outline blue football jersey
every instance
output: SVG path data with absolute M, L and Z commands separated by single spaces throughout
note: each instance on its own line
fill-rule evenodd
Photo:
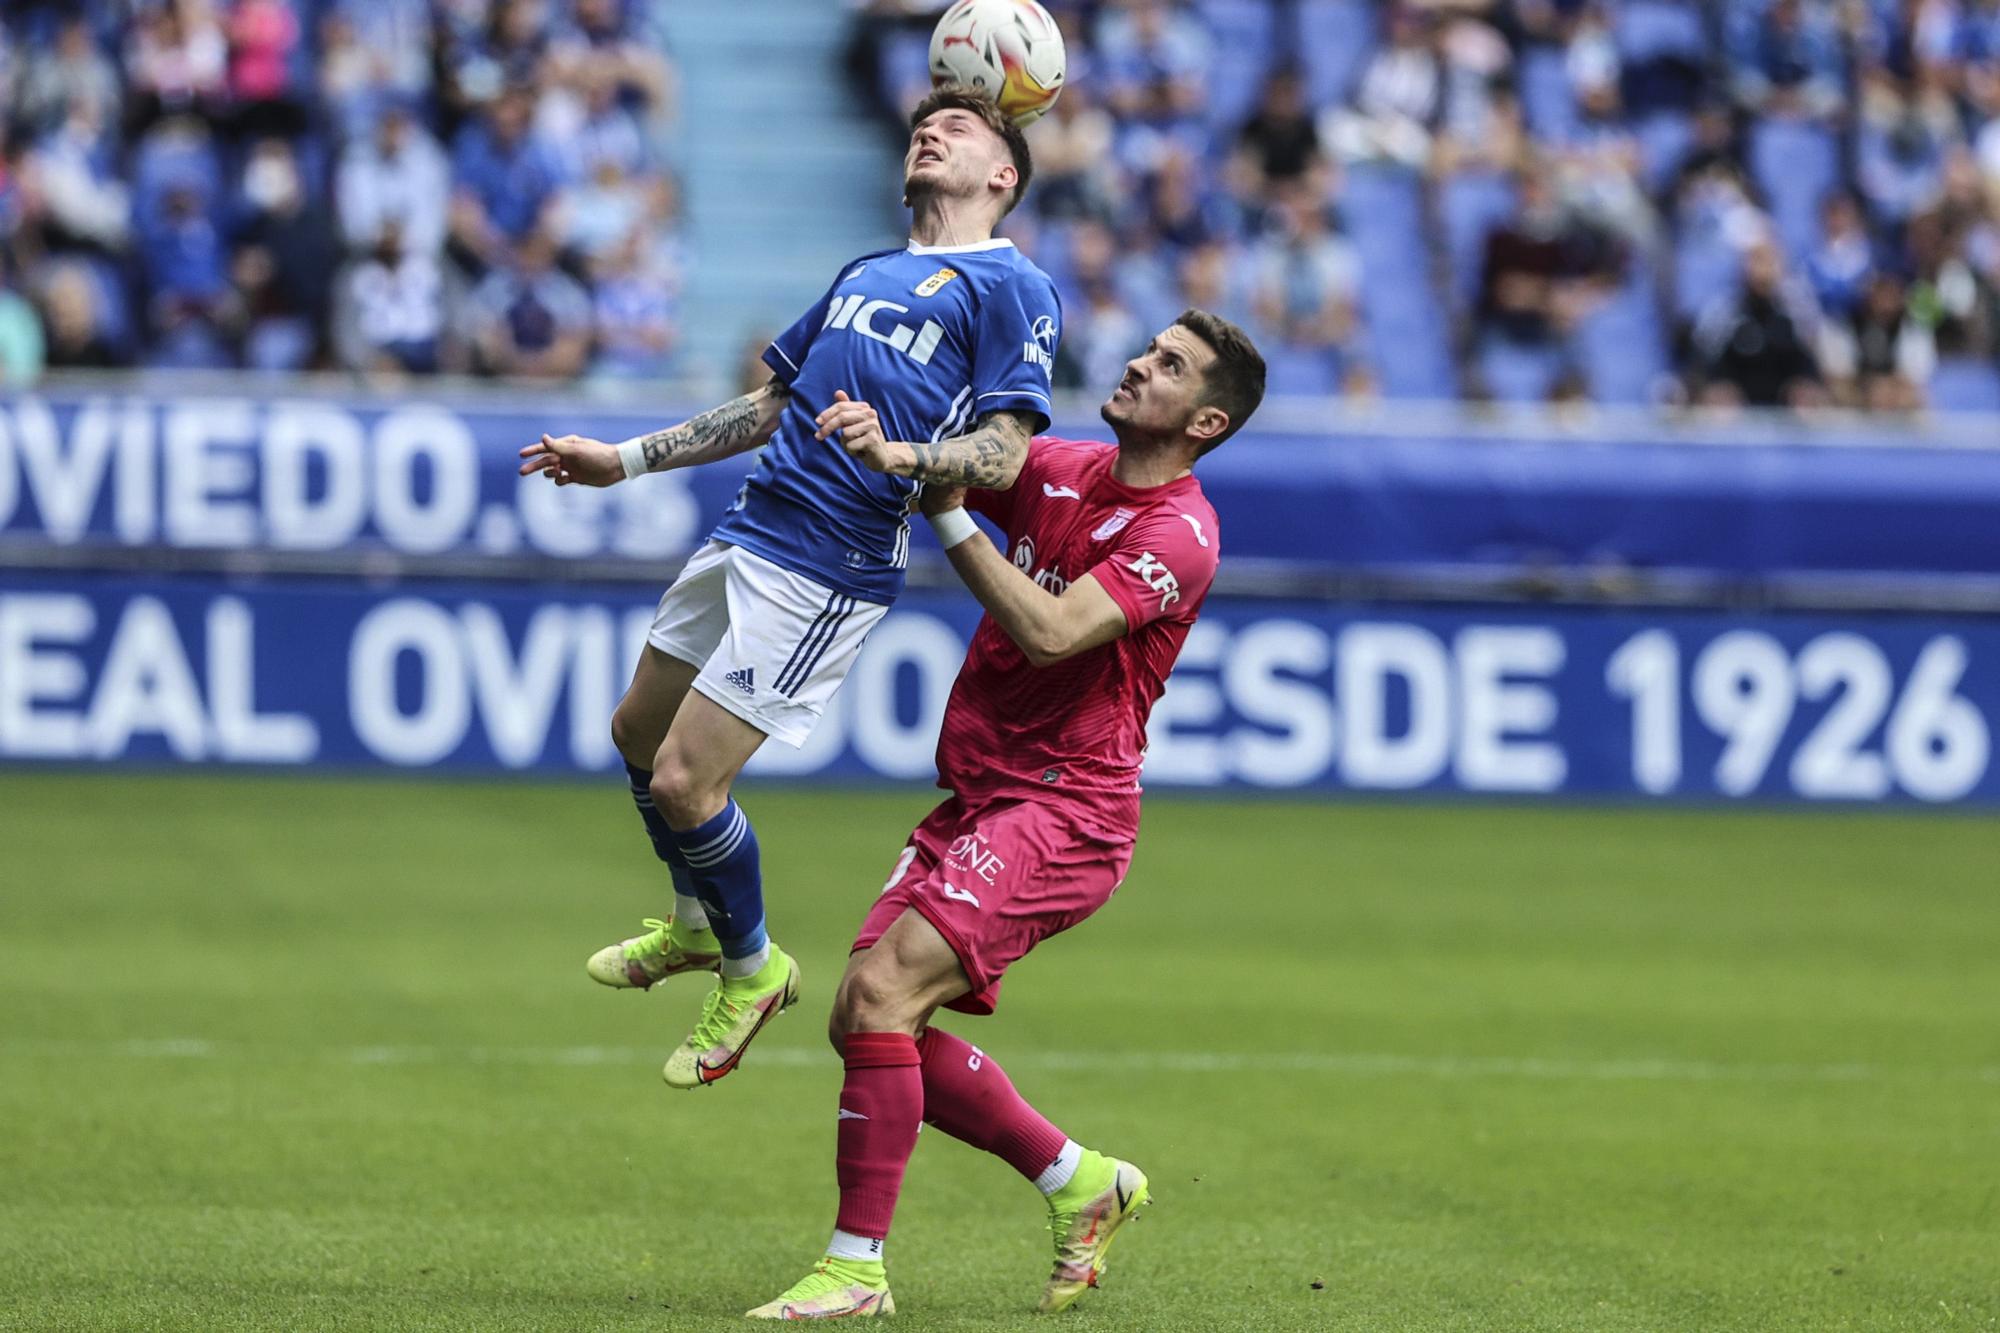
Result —
M 837 439 L 814 440 L 815 420 L 840 390 L 875 407 L 888 440 L 935 441 L 964 433 L 980 415 L 1007 408 L 1033 414 L 1044 429 L 1049 419 L 1051 370 L 1062 324 L 1054 283 L 1008 241 L 998 239 L 965 246 L 919 246 L 867 255 L 850 263 L 827 293 L 765 351 L 764 360 L 793 391 L 775 433 L 714 535 L 845 594 L 876 603 L 891 603 L 902 589 L 918 481 L 876 473 L 848 454 Z

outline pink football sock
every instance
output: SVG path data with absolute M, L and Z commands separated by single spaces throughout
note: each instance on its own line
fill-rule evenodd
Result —
M 1027 1179 L 1035 1180 L 1053 1163 L 1066 1144 L 1066 1135 L 1021 1098 L 1002 1068 L 990 1056 L 946 1031 L 929 1027 L 915 1045 L 921 1056 L 923 1118 L 949 1135 L 1002 1158 Z
M 911 1037 L 900 1033 L 851 1033 L 844 1039 L 845 1078 L 840 1096 L 836 1164 L 840 1196 L 837 1229 L 860 1237 L 886 1239 L 908 1161 L 913 1151 L 924 1110 L 924 1083 L 917 1046 Z

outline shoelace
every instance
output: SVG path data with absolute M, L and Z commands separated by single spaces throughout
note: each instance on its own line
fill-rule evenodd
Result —
M 1055 1253 L 1059 1263 L 1076 1263 L 1082 1260 L 1071 1255 L 1086 1255 L 1090 1248 L 1089 1244 L 1081 1241 L 1072 1243 L 1071 1234 L 1088 1206 L 1087 1202 L 1084 1207 L 1064 1210 L 1052 1208 L 1046 1225 L 1052 1234 Z
M 651 918 L 642 919 L 642 925 L 650 929 L 648 933 L 634 939 L 625 946 L 625 957 L 629 960 L 636 960 L 647 953 L 664 953 L 669 922 Z
M 697 1050 L 707 1050 L 719 1045 L 741 1011 L 741 1007 L 728 997 L 722 984 L 717 984 L 704 1000 L 702 1014 L 690 1040 Z

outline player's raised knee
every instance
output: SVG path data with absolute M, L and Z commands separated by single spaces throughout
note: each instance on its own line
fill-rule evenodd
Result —
M 844 980 L 836 992 L 833 1004 L 829 1012 L 827 1034 L 829 1042 L 835 1052 L 844 1057 L 846 1039 L 855 1029 L 852 1024 L 852 1012 L 847 1002 L 847 984 Z
M 847 1034 L 857 1032 L 915 1031 L 915 997 L 894 968 L 878 964 L 872 957 L 845 978 L 835 1000 L 830 1026 L 830 1036 L 838 1050 Z
M 688 767 L 676 757 L 662 753 L 656 758 L 649 790 L 655 806 L 674 828 L 683 829 L 696 827 L 703 821 L 698 814 L 690 814 L 694 784 Z
M 727 802 L 728 795 L 726 786 L 719 792 L 712 789 L 712 783 L 669 746 L 657 756 L 650 788 L 655 805 L 673 828 L 684 830 L 698 827 L 716 815 Z

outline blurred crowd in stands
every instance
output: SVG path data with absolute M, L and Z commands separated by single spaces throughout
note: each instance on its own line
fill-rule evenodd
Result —
M 1274 391 L 1368 393 L 1390 398 L 2000 410 L 2000 0 L 1046 0 L 1068 38 L 1068 88 L 1054 111 L 1031 129 L 1038 180 L 1011 231 L 1062 286 L 1067 312 L 1061 379 L 1093 389 L 1113 381 L 1117 365 L 1186 303 L 1206 306 L 1247 324 L 1267 347 Z M 893 116 L 926 87 L 926 45 L 939 0 L 862 0 L 852 62 Z
M 0 30 L 0 383 L 23 384 L 46 367 L 341 369 L 384 378 L 441 370 L 546 377 L 662 375 L 673 361 L 680 280 L 675 187 L 664 156 L 674 112 L 675 75 L 631 0 L 10 0 Z
M 1058 374 L 1065 385 L 1099 387 L 1153 330 L 1190 302 L 1230 315 L 1260 335 L 1277 391 L 1450 399 L 2000 410 L 2000 0 L 1049 0 L 1069 39 L 1069 89 L 1032 132 L 1038 183 L 1009 230 L 1061 284 L 1069 317 Z M 46 367 L 341 369 L 384 378 L 440 370 L 535 377 L 656 377 L 674 373 L 683 255 L 670 167 L 676 79 L 640 0 L 9 0 L 0 14 L 0 383 L 21 384 Z M 860 0 L 854 72 L 896 117 L 927 89 L 927 35 L 945 0 Z

